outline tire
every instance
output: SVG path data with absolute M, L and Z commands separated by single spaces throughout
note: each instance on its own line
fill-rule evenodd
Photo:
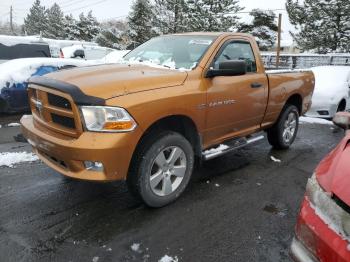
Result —
M 276 149 L 287 149 L 291 146 L 294 141 L 298 131 L 299 123 L 299 112 L 296 106 L 287 104 L 284 108 L 279 118 L 272 128 L 267 130 L 267 137 L 270 144 Z
M 157 135 L 150 135 L 146 137 L 136 152 L 133 158 L 127 180 L 128 187 L 131 192 L 145 203 L 148 207 L 161 207 L 169 204 L 176 200 L 185 190 L 190 180 L 192 174 L 194 163 L 194 153 L 191 144 L 181 134 L 174 132 L 167 131 L 162 132 Z

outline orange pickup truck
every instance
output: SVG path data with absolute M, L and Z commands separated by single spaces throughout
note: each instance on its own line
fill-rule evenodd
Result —
M 274 148 L 285 149 L 292 144 L 297 134 L 299 117 L 310 107 L 314 84 L 313 72 L 265 72 L 255 40 L 250 35 L 230 33 L 190 33 L 156 37 L 138 47 L 126 55 L 121 63 L 95 66 L 65 70 L 42 77 L 32 78 L 28 89 L 32 115 L 21 118 L 22 131 L 38 156 L 49 166 L 68 177 L 86 180 L 99 181 L 127 180 L 130 190 L 148 205 L 154 207 L 164 206 L 178 198 L 188 185 L 195 163 L 211 159 L 264 138 L 261 131 L 265 131 L 269 142 Z

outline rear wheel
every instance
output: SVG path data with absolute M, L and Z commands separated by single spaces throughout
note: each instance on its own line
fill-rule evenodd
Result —
M 285 149 L 289 148 L 294 141 L 297 134 L 298 129 L 299 125 L 299 114 L 298 110 L 296 106 L 287 104 L 284 108 L 277 122 L 274 126 L 267 130 L 267 135 L 269 143 L 276 149 Z
M 189 182 L 193 170 L 194 160 L 194 154 L 191 144 L 180 134 L 173 132 L 164 132 L 156 136 L 148 136 L 136 153 L 131 166 L 127 181 L 130 190 L 146 204 L 151 207 L 162 207 L 174 201 L 183 193 Z

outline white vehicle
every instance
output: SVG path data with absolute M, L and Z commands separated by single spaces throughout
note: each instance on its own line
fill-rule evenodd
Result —
M 312 70 L 315 76 L 315 87 L 312 99 L 312 105 L 310 109 L 305 115 L 311 117 L 328 118 L 333 118 L 336 112 L 344 111 L 350 108 L 350 101 L 349 97 L 350 87 L 350 66 L 321 66 L 312 68 Z
M 114 49 L 103 47 L 98 46 L 82 45 L 74 45 L 66 47 L 65 47 L 61 49 L 61 57 L 64 58 L 79 58 L 87 60 L 97 60 L 102 58 L 109 54 L 110 52 L 114 51 Z
M 124 56 L 131 51 L 129 50 L 114 50 L 101 59 L 101 62 L 106 64 L 113 63 L 117 63 L 122 61 Z

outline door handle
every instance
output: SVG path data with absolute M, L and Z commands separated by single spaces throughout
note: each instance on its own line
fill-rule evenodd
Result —
M 251 84 L 251 88 L 259 88 L 263 86 L 261 83 L 256 82 Z

